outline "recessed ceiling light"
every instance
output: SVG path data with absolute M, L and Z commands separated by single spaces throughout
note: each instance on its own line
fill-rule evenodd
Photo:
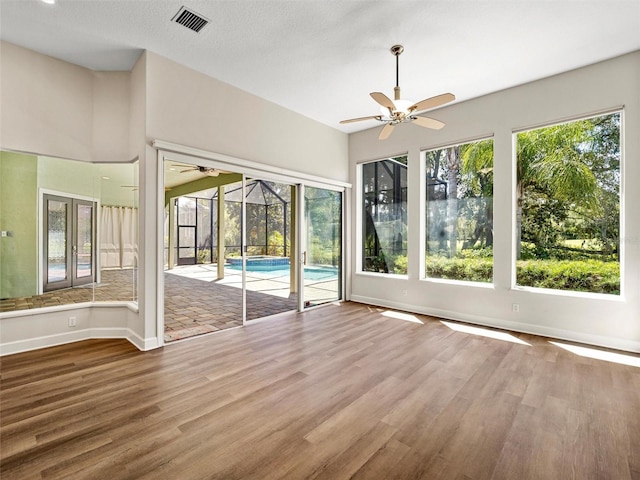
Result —
M 56 3 L 56 0 L 40 0 L 44 3 L 52 5 Z
M 102 179 L 107 180 L 108 180 L 111 178 L 107 176 L 102 176 Z

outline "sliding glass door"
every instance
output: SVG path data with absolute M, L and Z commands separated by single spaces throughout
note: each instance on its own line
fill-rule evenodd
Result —
M 312 182 L 306 183 L 290 176 L 252 171 L 234 172 L 233 166 L 169 153 L 162 161 L 164 188 L 163 206 L 166 216 L 164 234 L 164 311 L 162 322 L 165 342 L 236 327 L 284 312 L 298 311 L 343 299 L 343 188 Z
M 303 193 L 303 215 L 302 234 L 303 252 L 301 256 L 302 263 L 301 272 L 302 282 L 300 306 L 303 309 L 342 299 L 342 249 L 343 195 L 341 191 L 310 187 L 302 187 Z

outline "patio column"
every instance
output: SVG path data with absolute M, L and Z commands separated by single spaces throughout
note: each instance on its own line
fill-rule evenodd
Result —
M 224 279 L 225 250 L 225 187 L 221 184 L 218 188 L 217 209 L 217 254 L 217 279 Z

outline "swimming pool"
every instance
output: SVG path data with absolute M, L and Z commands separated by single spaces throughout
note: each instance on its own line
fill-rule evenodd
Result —
M 276 277 L 290 276 L 290 271 L 288 259 L 284 259 L 287 260 L 286 265 L 281 263 L 277 264 L 267 264 L 259 262 L 247 262 L 247 272 L 260 272 Z M 313 267 L 309 266 L 304 268 L 304 278 L 310 280 L 327 280 L 336 279 L 338 275 L 338 269 L 331 267 Z M 226 267 L 233 270 L 242 271 L 242 263 L 238 262 Z
M 263 256 L 247 256 L 246 260 L 248 271 L 250 268 L 255 269 L 250 271 L 269 271 L 277 267 L 284 270 L 284 266 L 289 266 L 289 257 L 278 257 L 262 255 Z M 226 263 L 230 264 L 232 267 L 241 266 L 242 264 L 242 257 L 230 257 L 226 259 Z M 265 270 L 261 269 L 263 266 Z

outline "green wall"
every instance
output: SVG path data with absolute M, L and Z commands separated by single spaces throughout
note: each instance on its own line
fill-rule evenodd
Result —
M 92 198 L 99 197 L 99 179 L 96 179 L 96 166 L 91 163 L 42 156 L 38 158 L 38 176 L 37 184 L 38 188 L 53 190 L 65 194 L 70 194 Z
M 10 232 L 10 236 L 0 237 L 0 298 L 37 295 L 37 221 L 36 217 L 37 207 L 37 156 L 7 152 L 0 152 L 0 230 Z

